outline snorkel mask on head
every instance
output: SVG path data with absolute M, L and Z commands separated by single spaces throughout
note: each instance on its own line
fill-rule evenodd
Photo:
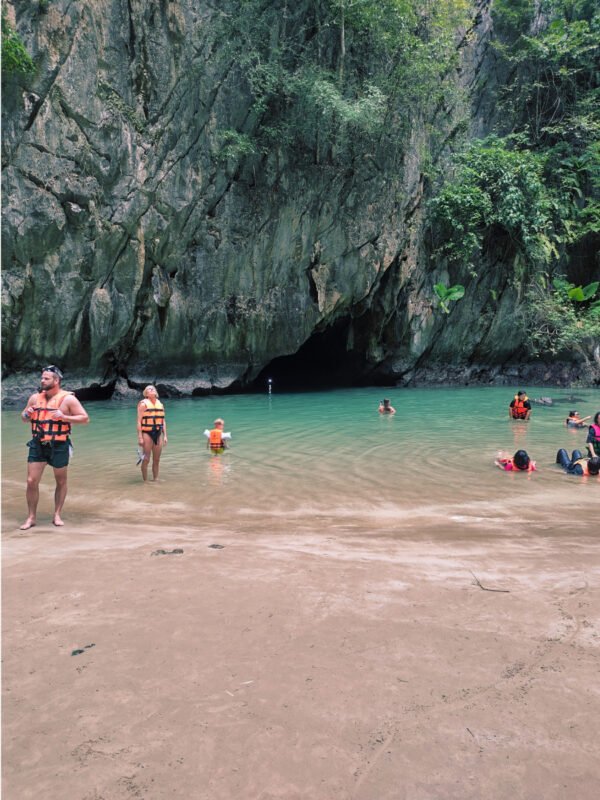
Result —
M 63 379 L 63 374 L 61 370 L 57 367 L 53 365 L 48 365 L 50 366 L 47 366 L 42 369 L 42 373 L 47 372 L 51 372 L 57 375 L 59 379 Z

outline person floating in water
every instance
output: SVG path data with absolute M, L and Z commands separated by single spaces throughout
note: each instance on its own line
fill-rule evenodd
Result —
M 141 463 L 141 471 L 144 482 L 148 480 L 148 465 L 152 454 L 152 473 L 154 481 L 158 480 L 160 459 L 163 446 L 167 446 L 167 431 L 164 407 L 154 386 L 149 384 L 143 391 L 143 398 L 138 405 L 137 423 L 138 443 L 143 452 Z
M 509 406 L 509 417 L 512 419 L 529 420 L 531 413 L 531 405 L 525 392 L 520 389 L 511 402 Z
M 212 430 L 205 430 L 204 434 L 207 438 L 207 449 L 214 453 L 222 453 L 228 446 L 227 442 L 231 437 L 231 433 L 223 433 L 224 419 L 218 418 L 214 421 Z
M 588 437 L 586 441 L 588 452 L 592 458 L 600 455 L 600 412 L 597 412 L 594 416 L 593 422 L 589 427 Z
M 576 410 L 574 410 L 569 412 L 569 416 L 565 421 L 566 426 L 572 428 L 581 428 L 585 426 L 585 421 L 591 418 L 591 415 L 581 418 Z
M 385 398 L 380 402 L 378 410 L 380 414 L 388 414 L 392 415 L 396 413 L 396 409 L 391 405 L 389 399 Z
M 53 467 L 56 485 L 53 524 L 58 527 L 64 525 L 61 514 L 67 493 L 67 471 L 71 450 L 70 436 L 72 424 L 88 424 L 89 416 L 73 393 L 61 389 L 62 373 L 58 367 L 51 365 L 42 369 L 41 382 L 41 390 L 31 395 L 25 408 L 21 413 L 22 421 L 31 423 L 32 439 L 28 444 L 27 483 L 26 496 L 28 508 L 28 516 L 25 522 L 20 526 L 20 530 L 28 530 L 36 525 L 36 516 L 39 497 L 39 484 L 47 464 Z
M 499 468 L 505 471 L 522 471 L 527 472 L 536 471 L 536 465 L 534 461 L 532 461 L 526 451 L 522 450 L 518 450 L 512 458 L 507 454 L 502 452 L 499 453 L 495 463 Z
M 556 463 L 561 465 L 568 474 L 583 476 L 585 475 L 596 476 L 600 473 L 600 457 L 584 458 L 579 450 L 573 450 L 570 460 L 566 449 L 559 449 L 556 458 Z

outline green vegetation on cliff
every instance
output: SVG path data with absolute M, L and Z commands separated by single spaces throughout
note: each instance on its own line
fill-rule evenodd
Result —
M 6 13 L 6 8 L 3 8 L 1 18 L 2 47 L 1 51 L 2 65 L 2 76 L 5 77 L 12 75 L 28 75 L 33 73 L 35 69 L 34 64 L 19 35 L 12 27 L 9 22 Z
M 499 234 L 505 236 L 513 253 L 514 281 L 527 291 L 523 322 L 533 352 L 559 353 L 576 347 L 591 353 L 599 342 L 598 305 L 568 294 L 577 287 L 567 279 L 571 278 L 584 283 L 599 275 L 598 247 L 600 243 L 600 119 L 599 104 L 600 10 L 597 3 L 586 0 L 544 0 L 541 4 L 528 0 L 496 0 L 493 9 L 496 36 L 492 44 L 509 79 L 501 93 L 498 135 L 469 143 L 455 161 L 454 171 L 431 203 L 432 221 L 436 231 L 437 253 L 459 267 L 474 270 Z M 571 255 L 578 252 L 576 267 Z
M 329 0 L 292 3 L 288 0 L 239 0 L 222 19 L 222 33 L 229 43 L 229 52 L 253 99 L 252 111 L 239 134 L 248 134 L 255 142 L 255 152 L 265 151 L 274 146 L 290 147 L 317 163 L 347 165 L 356 154 L 382 152 L 392 157 L 406 141 L 406 136 L 416 119 L 431 119 L 434 108 L 458 94 L 451 70 L 457 64 L 459 32 L 468 23 L 469 0 L 440 0 L 431 3 L 420 0 Z M 249 152 L 246 145 L 238 151 L 243 156 Z

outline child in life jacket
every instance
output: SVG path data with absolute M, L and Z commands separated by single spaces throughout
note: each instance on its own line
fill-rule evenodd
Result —
M 536 471 L 536 465 L 534 461 L 532 461 L 526 451 L 522 450 L 518 450 L 512 458 L 505 453 L 501 452 L 499 453 L 495 463 L 499 468 L 505 471 L 518 471 L 527 472 Z
M 228 447 L 227 442 L 231 437 L 231 433 L 223 433 L 224 419 L 219 418 L 214 421 L 212 430 L 205 430 L 204 434 L 207 438 L 207 449 L 208 449 L 215 453 L 221 453 Z

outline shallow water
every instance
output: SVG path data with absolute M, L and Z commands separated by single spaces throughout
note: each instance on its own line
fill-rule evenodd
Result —
M 165 401 L 169 442 L 163 452 L 159 482 L 143 484 L 136 462 L 136 406 L 109 402 L 87 403 L 91 425 L 74 427 L 75 455 L 69 470 L 69 494 L 63 515 L 70 526 L 114 527 L 120 522 L 152 528 L 194 526 L 237 531 L 309 532 L 323 530 L 432 537 L 535 532 L 542 534 L 596 532 L 600 494 L 600 481 L 567 476 L 554 463 L 558 447 L 585 449 L 586 430 L 567 430 L 563 421 L 572 406 L 584 416 L 600 409 L 598 392 L 576 389 L 578 402 L 535 407 L 530 422 L 509 421 L 506 409 L 514 393 L 509 388 L 478 388 L 382 389 L 373 388 L 289 394 L 240 395 Z M 20 423 L 17 409 L 2 413 L 3 531 L 12 531 L 27 516 L 24 496 L 28 427 Z M 528 475 L 503 473 L 492 465 L 496 454 L 498 450 L 526 449 L 537 462 L 539 472 Z M 232 432 L 231 449 L 220 457 L 208 453 L 202 433 L 218 415 L 225 419 L 225 430 Z M 49 468 L 43 478 L 39 511 L 39 525 L 50 522 L 54 484 Z M 530 397 L 569 398 L 570 391 L 528 388 Z M 391 417 L 378 415 L 376 406 L 385 392 L 399 413 Z

